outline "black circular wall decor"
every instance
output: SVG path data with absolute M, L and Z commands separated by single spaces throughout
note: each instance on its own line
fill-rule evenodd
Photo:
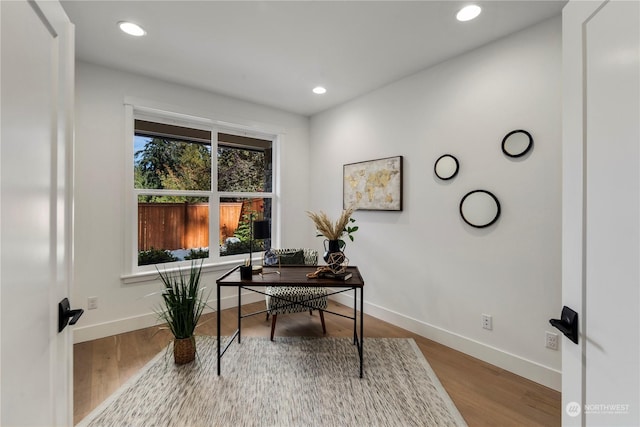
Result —
M 500 215 L 501 209 L 498 199 L 491 192 L 484 190 L 475 190 L 466 194 L 461 200 L 459 209 L 462 219 L 469 225 L 476 228 L 484 228 L 489 226 L 496 222 Z
M 450 154 L 444 154 L 437 159 L 434 165 L 434 171 L 437 177 L 443 180 L 449 180 L 453 178 L 457 175 L 459 168 L 459 163 L 456 157 Z
M 502 150 L 505 155 L 509 157 L 516 158 L 524 156 L 528 152 L 530 151 L 533 146 L 533 139 L 530 133 L 524 130 L 515 130 L 508 133 L 502 140 Z

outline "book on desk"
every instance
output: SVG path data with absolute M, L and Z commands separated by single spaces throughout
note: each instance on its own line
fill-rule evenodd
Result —
M 318 277 L 330 279 L 341 280 L 345 281 L 350 279 L 353 275 L 351 272 L 337 273 L 325 272 L 321 272 Z

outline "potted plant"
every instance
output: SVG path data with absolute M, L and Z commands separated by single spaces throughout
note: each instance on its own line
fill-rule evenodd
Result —
M 204 310 L 207 305 L 208 294 L 204 295 L 205 288 L 200 288 L 200 282 L 202 261 L 198 264 L 192 261 L 188 276 L 179 269 L 173 272 L 157 270 L 165 288 L 161 293 L 163 304 L 155 310 L 159 318 L 165 322 L 174 336 L 174 362 L 179 365 L 191 362 L 195 359 L 196 345 L 194 334 L 195 329 Z
M 313 221 L 317 231 L 317 237 L 323 237 L 327 238 L 324 242 L 325 252 L 323 257 L 326 262 L 331 254 L 337 252 L 341 252 L 346 245 L 345 241 L 341 238 L 344 234 L 352 241 L 354 241 L 353 233 L 357 231 L 359 227 L 354 225 L 348 225 L 356 222 L 351 216 L 354 210 L 350 208 L 343 211 L 340 217 L 335 223 L 328 218 L 327 214 L 322 211 L 318 213 L 310 212 L 306 212 Z

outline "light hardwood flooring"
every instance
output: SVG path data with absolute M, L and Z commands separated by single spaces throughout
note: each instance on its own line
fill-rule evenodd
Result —
M 561 422 L 561 406 L 560 393 L 420 336 L 365 314 L 364 337 L 406 337 L 414 339 L 469 426 L 559 426 Z M 74 345 L 74 424 L 78 422 L 116 390 L 170 342 L 171 336 L 167 331 L 154 327 L 81 343 Z M 322 336 L 319 316 L 315 311 L 313 316 L 303 313 L 279 316 L 276 329 L 276 337 L 281 336 Z M 271 322 L 262 314 L 242 320 L 243 336 L 269 336 Z M 327 336 L 352 337 L 352 321 L 326 313 Z M 221 329 L 223 335 L 231 335 L 237 326 L 237 308 L 222 311 Z M 198 335 L 216 335 L 216 315 L 212 313 L 203 316 Z M 242 306 L 243 313 L 251 313 L 265 308 L 263 301 Z M 352 309 L 330 301 L 330 310 L 352 315 Z

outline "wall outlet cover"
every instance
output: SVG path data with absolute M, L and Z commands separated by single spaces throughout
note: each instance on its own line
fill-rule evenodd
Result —
M 551 332 L 547 331 L 545 337 L 545 347 L 553 350 L 558 350 L 558 334 Z
M 488 330 L 492 330 L 492 316 L 487 314 L 482 314 L 482 328 Z

